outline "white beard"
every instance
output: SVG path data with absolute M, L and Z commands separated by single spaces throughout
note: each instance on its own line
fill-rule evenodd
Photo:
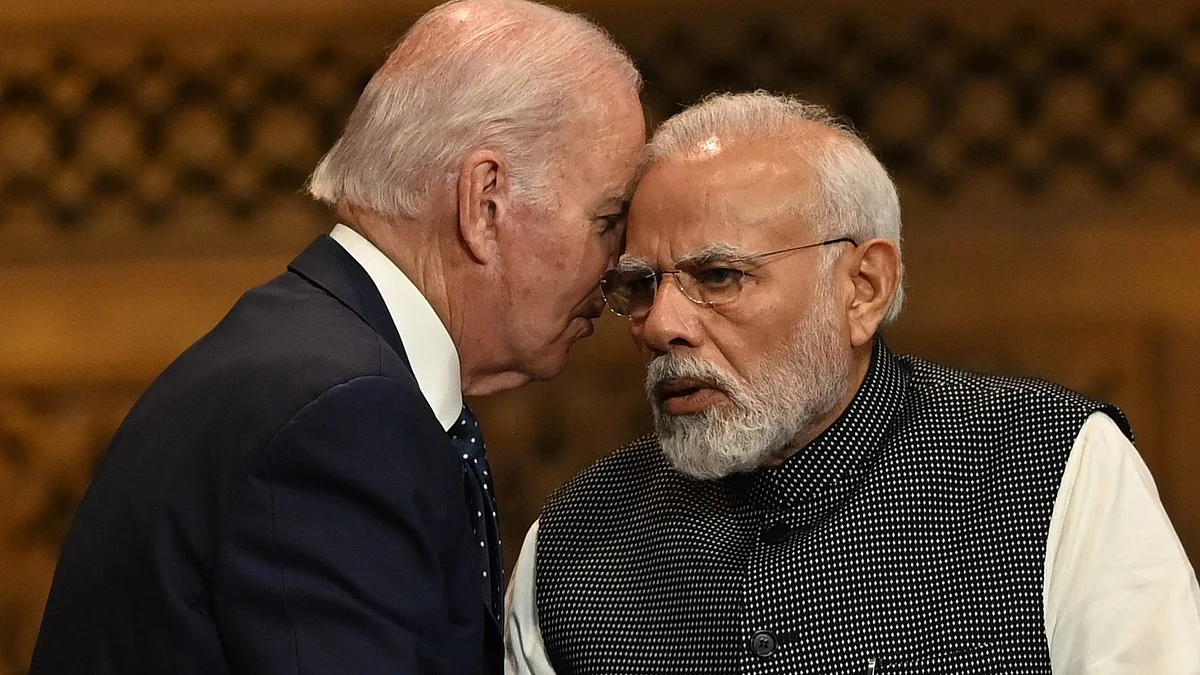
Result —
M 750 471 L 762 465 L 768 457 L 784 449 L 817 420 L 832 410 L 845 396 L 851 363 L 850 348 L 839 340 L 830 282 L 822 281 L 808 315 L 802 320 L 790 341 L 766 355 L 760 367 L 744 382 L 702 358 L 670 352 L 653 360 L 648 367 L 646 386 L 653 413 L 658 440 L 667 459 L 680 472 L 699 479 L 717 479 L 734 473 Z M 662 410 L 654 389 L 664 380 L 686 377 L 707 381 L 727 395 L 732 406 L 685 415 L 671 415 Z

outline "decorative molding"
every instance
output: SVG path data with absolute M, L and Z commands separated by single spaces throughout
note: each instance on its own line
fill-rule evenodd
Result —
M 604 9 L 588 4 L 630 50 L 647 76 L 646 102 L 655 121 L 717 88 L 784 90 L 828 105 L 867 134 L 911 201 L 937 211 L 972 193 L 984 203 L 1000 194 L 1035 206 L 1064 199 L 1158 213 L 1200 212 L 1200 108 L 1192 104 L 1200 88 L 1200 15 L 1175 5 L 1147 18 L 1122 5 L 1073 21 L 1051 20 L 1062 7 L 1025 15 L 1009 9 L 988 23 L 949 3 L 914 11 L 857 12 L 821 4 L 772 13 L 762 7 L 668 13 L 637 12 L 624 4 Z M 168 31 L 70 39 L 37 34 L 9 39 L 0 58 L 0 260 L 289 253 L 329 224 L 331 216 L 300 193 L 308 173 L 338 134 L 363 85 L 414 12 L 412 3 L 393 10 L 393 20 L 366 23 L 347 41 L 342 23 L 376 16 L 384 5 L 366 1 L 319 24 L 320 3 L 297 0 L 267 13 L 266 5 L 250 5 L 226 17 L 212 8 L 200 10 L 219 27 L 199 38 L 183 22 Z M 254 37 L 238 32 L 256 17 L 266 26 Z M 126 9 L 132 25 L 142 10 Z M 285 18 L 304 27 L 288 31 Z

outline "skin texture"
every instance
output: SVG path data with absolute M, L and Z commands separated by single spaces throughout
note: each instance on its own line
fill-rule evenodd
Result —
M 815 172 L 804 160 L 804 148 L 833 139 L 832 131 L 811 125 L 795 130 L 806 139 L 801 144 L 785 138 L 710 139 L 694 151 L 673 156 L 655 164 L 640 182 L 631 205 L 624 262 L 643 261 L 658 269 L 674 269 L 678 259 L 717 243 L 761 253 L 820 241 L 816 226 L 795 215 L 816 193 Z M 699 305 L 686 298 L 674 283 L 661 283 L 652 309 L 644 319 L 631 321 L 631 335 L 647 361 L 673 351 L 700 357 L 744 381 L 765 367 L 765 358 L 786 342 L 812 307 L 819 275 L 820 248 L 779 255 L 768 264 L 753 268 L 737 301 L 717 308 Z M 832 270 L 837 339 L 847 346 L 851 360 L 845 398 L 766 462 L 777 464 L 821 433 L 847 408 L 869 369 L 872 343 L 896 290 L 900 271 L 899 251 L 889 240 L 873 239 L 854 248 L 844 243 Z M 660 399 L 664 411 L 672 415 L 729 405 L 729 398 L 717 387 L 702 387 L 682 400 Z M 698 383 L 688 382 L 690 392 Z
M 482 283 L 495 284 L 499 291 L 495 306 L 500 330 L 492 334 L 497 344 L 506 345 L 512 360 L 508 368 L 522 378 L 549 379 L 564 369 L 569 346 L 592 333 L 592 322 L 604 309 L 598 281 L 619 253 L 633 174 L 645 136 L 640 101 L 632 94 L 605 105 L 605 124 L 567 135 L 573 139 L 563 151 L 565 159 L 554 183 L 557 204 L 542 210 L 508 202 L 488 189 L 465 191 L 481 206 L 478 214 L 460 200 L 460 211 L 471 213 L 476 224 L 468 241 L 476 242 L 480 260 L 495 260 L 495 268 Z M 495 211 L 494 223 L 489 223 L 488 208 Z M 500 227 L 504 213 L 508 215 L 507 226 Z
M 485 148 L 471 152 L 463 159 L 456 180 L 441 186 L 432 199 L 428 217 L 417 223 L 399 223 L 348 206 L 339 212 L 405 272 L 426 297 L 447 328 L 459 352 L 464 395 L 487 395 L 558 375 L 565 367 L 568 350 L 575 342 L 592 334 L 592 322 L 604 309 L 598 281 L 619 252 L 629 192 L 639 152 L 645 141 L 644 117 L 635 90 L 613 93 L 593 117 L 564 131 L 559 152 L 561 170 L 552 185 L 555 198 L 547 208 L 533 207 L 513 198 L 510 163 L 498 152 Z
M 340 220 L 366 237 L 404 272 L 430 303 L 449 332 L 459 354 L 464 395 L 487 395 L 558 375 L 564 368 L 569 347 L 592 332 L 591 322 L 604 308 L 598 282 L 619 251 L 636 162 L 646 137 L 644 117 L 638 93 L 618 72 L 601 71 L 574 96 L 564 96 L 564 105 L 579 101 L 580 112 L 548 141 L 548 163 L 555 168 L 549 181 L 550 199 L 537 207 L 515 196 L 511 160 L 493 147 L 479 147 L 464 155 L 455 173 L 433 184 L 425 210 L 413 219 L 389 217 L 344 202 L 337 207 Z M 496 21 L 498 13 L 535 11 L 520 3 L 464 3 L 450 20 L 423 27 L 425 33 L 408 38 L 403 50 L 442 50 L 472 30 L 472 22 Z M 421 61 L 412 54 L 394 54 L 384 69 Z

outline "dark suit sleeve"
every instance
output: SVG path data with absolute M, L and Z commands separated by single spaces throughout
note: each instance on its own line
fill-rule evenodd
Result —
M 233 672 L 257 675 L 280 673 L 428 674 L 462 672 L 463 652 L 478 651 L 483 638 L 465 617 L 456 617 L 448 593 L 448 569 L 469 558 L 462 547 L 470 545 L 460 473 L 442 430 L 427 410 L 415 410 L 411 386 L 383 377 L 362 377 L 328 390 L 294 417 L 269 444 L 241 486 L 228 519 L 228 532 L 214 570 L 214 613 Z

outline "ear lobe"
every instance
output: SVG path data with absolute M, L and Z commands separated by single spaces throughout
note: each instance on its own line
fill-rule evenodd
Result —
M 856 347 L 866 344 L 875 336 L 893 301 L 901 279 L 901 262 L 899 250 L 895 243 L 886 239 L 872 239 L 860 245 L 853 260 L 851 269 L 854 293 L 847 310 L 852 345 Z
M 497 239 L 497 227 L 507 211 L 509 197 L 507 164 L 498 152 L 488 149 L 479 149 L 468 154 L 460 166 L 457 187 L 458 224 L 460 236 L 466 249 L 477 262 L 490 263 L 498 254 Z

